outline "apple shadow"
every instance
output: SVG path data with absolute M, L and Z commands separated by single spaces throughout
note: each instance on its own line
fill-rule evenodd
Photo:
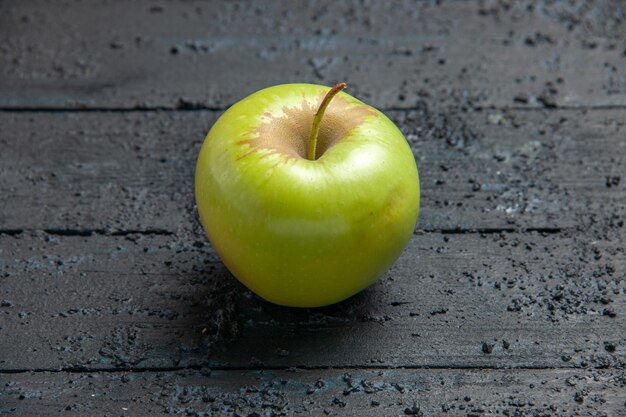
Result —
M 388 310 L 384 287 L 379 281 L 363 291 L 342 302 L 330 306 L 315 308 L 304 308 L 286 307 L 273 304 L 254 294 L 238 282 L 234 284 L 237 307 L 236 317 L 238 330 L 236 336 L 222 345 L 220 350 L 213 353 L 210 360 L 211 366 L 226 367 L 244 367 L 248 368 L 281 367 L 332 366 L 342 364 L 333 362 L 335 356 L 347 357 L 349 352 L 353 347 L 354 341 L 368 337 L 367 328 L 369 324 L 380 327 L 388 317 L 381 313 Z M 230 280 L 237 281 L 230 273 Z
M 334 365 L 332 355 L 350 350 L 355 341 L 369 338 L 368 329 L 385 326 L 390 301 L 385 281 L 390 273 L 384 275 L 370 287 L 348 299 L 333 305 L 317 308 L 297 308 L 275 305 L 254 294 L 236 279 L 219 259 L 208 241 L 204 237 L 198 224 L 195 232 L 180 241 L 185 250 L 170 251 L 167 260 L 160 258 L 162 265 L 159 292 L 160 298 L 153 302 L 164 304 L 159 314 L 172 314 L 172 319 L 151 329 L 150 341 L 151 347 L 150 360 L 141 362 L 147 366 L 230 367 L 248 368 L 305 366 L 309 363 Z

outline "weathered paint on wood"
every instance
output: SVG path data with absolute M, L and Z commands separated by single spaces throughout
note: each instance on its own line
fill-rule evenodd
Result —
M 623 214 L 626 189 L 621 178 L 626 170 L 626 110 L 598 111 L 489 111 L 464 113 L 451 109 L 436 111 L 424 106 L 421 110 L 388 112 L 411 142 L 420 170 L 422 194 L 419 230 L 438 230 L 580 228 L 590 224 L 591 217 L 608 218 Z M 32 229 L 117 231 L 122 230 L 182 232 L 197 228 L 193 184 L 195 164 L 200 145 L 219 112 L 194 112 L 0 113 L 0 125 L 4 126 L 0 140 L 0 193 L 5 197 L 0 209 L 0 230 Z
M 335 416 L 428 416 L 455 415 L 475 417 L 496 415 L 533 416 L 623 416 L 625 405 L 624 375 L 621 371 L 601 370 L 519 370 L 515 372 L 499 370 L 364 370 L 212 371 L 207 369 L 198 371 L 131 373 L 42 373 L 5 375 L 6 387 L 0 395 L 0 412 L 22 416 L 61 415 L 101 415 L 132 416 L 143 415 L 238 416 L 328 415 Z
M 365 292 L 341 304 L 321 309 L 291 309 L 270 305 L 235 283 L 201 235 L 196 240 L 171 236 L 58 236 L 46 234 L 3 236 L 0 241 L 3 276 L 0 287 L 0 339 L 11 342 L 0 344 L 0 370 L 48 369 L 149 369 L 196 366 L 216 366 L 230 368 L 366 366 L 411 367 L 483 367 L 487 368 L 590 367 L 624 366 L 626 341 L 617 329 L 624 328 L 626 258 L 622 233 L 608 229 L 601 240 L 589 240 L 589 235 L 528 233 L 460 234 L 421 233 L 415 236 L 402 257 L 382 279 Z
M 40 1 L 0 3 L 0 106 L 20 108 L 122 108 L 153 107 L 184 108 L 202 106 L 222 108 L 263 87 L 290 82 L 310 82 L 328 84 L 347 80 L 353 93 L 378 107 L 413 108 L 421 100 L 477 106 L 626 106 L 625 8 L 622 2 L 475 2 L 425 2 L 403 1 L 381 2 L 335 1 L 311 2 L 293 7 L 292 1 L 228 2 L 174 1 L 156 5 L 152 1 L 116 2 L 102 1 L 53 3 Z
M 0 3 L 0 109 L 0 172 L 0 412 L 23 416 L 58 414 L 93 415 L 323 415 L 624 415 L 625 313 L 624 195 L 626 77 L 625 6 L 618 1 L 425 2 L 317 2 L 294 5 L 290 2 L 103 1 L 53 3 L 40 1 Z M 195 157 L 207 129 L 226 106 L 267 85 L 299 81 L 327 84 L 347 80 L 353 95 L 388 112 L 408 137 L 421 169 L 423 197 L 420 224 L 407 251 L 387 274 L 367 291 L 339 305 L 317 310 L 286 309 L 265 303 L 236 283 L 215 255 L 196 221 L 192 191 Z

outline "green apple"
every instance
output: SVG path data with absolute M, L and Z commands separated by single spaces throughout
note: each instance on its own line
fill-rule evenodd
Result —
M 309 84 L 287 84 L 272 87 L 256 92 L 229 108 L 212 127 L 202 146 L 197 163 L 195 181 L 196 200 L 201 222 L 216 252 L 235 277 L 256 294 L 273 303 L 288 306 L 309 307 L 324 306 L 344 300 L 369 286 L 391 266 L 406 246 L 416 226 L 419 208 L 419 181 L 417 168 L 411 149 L 400 131 L 384 114 L 341 91 L 346 84 L 339 84 L 332 88 Z

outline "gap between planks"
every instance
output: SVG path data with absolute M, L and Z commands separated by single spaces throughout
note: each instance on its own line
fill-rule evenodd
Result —
M 136 368 L 130 367 L 126 368 L 122 367 L 100 368 L 73 367 L 22 369 L 0 369 L 0 374 L 47 373 L 75 373 L 79 374 L 90 373 L 126 373 L 130 372 L 137 373 L 164 372 L 198 371 L 202 370 L 221 371 L 305 371 L 319 371 L 324 370 L 345 371 L 396 370 L 435 370 L 454 371 L 473 370 L 477 371 L 498 370 L 532 371 L 537 370 L 548 370 L 597 369 L 595 368 L 578 368 L 570 366 L 535 366 L 531 365 L 506 367 L 500 366 L 449 365 L 444 366 L 438 365 L 427 366 L 423 365 L 376 366 L 371 364 L 366 367 L 356 365 L 352 366 L 318 366 L 295 365 L 291 366 L 194 366 L 172 367 L 148 367 Z
M 44 233 L 49 235 L 69 237 L 111 236 L 124 236 L 133 235 L 156 236 L 172 236 L 176 234 L 175 232 L 162 229 L 130 230 L 116 230 L 110 231 L 103 229 L 0 229 L 0 235 L 16 236 L 28 233 Z M 416 229 L 412 234 L 417 235 L 426 233 L 433 234 L 497 234 L 501 233 L 514 234 L 537 233 L 544 235 L 556 234 L 575 229 L 571 228 L 546 227 L 512 228 L 476 228 L 460 229 L 456 228 L 452 229 Z
M 144 107 L 0 107 L 0 112 L 9 113 L 112 113 L 155 112 L 184 112 L 207 111 L 223 112 L 236 103 L 225 106 L 189 105 L 173 107 L 164 106 Z M 539 106 L 535 107 L 523 106 L 479 106 L 471 107 L 467 110 L 478 112 L 490 110 L 503 112 L 520 111 L 596 111 L 619 110 L 626 110 L 626 105 L 599 105 L 577 106 Z M 383 112 L 407 112 L 420 110 L 420 107 L 387 107 L 378 109 Z
M 0 235 L 4 234 L 11 236 L 17 236 L 26 233 L 38 233 L 42 232 L 49 235 L 71 237 L 75 236 L 80 237 L 87 237 L 96 235 L 105 236 L 121 236 L 134 235 L 157 236 L 170 236 L 175 235 L 175 233 L 164 229 L 155 229 L 137 230 L 133 229 L 127 230 L 111 230 L 111 231 L 103 229 L 60 229 L 56 228 L 54 229 L 0 229 Z

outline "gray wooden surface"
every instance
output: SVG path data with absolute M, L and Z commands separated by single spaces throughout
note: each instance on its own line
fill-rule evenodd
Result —
M 623 186 L 607 186 L 607 182 L 626 171 L 626 142 L 624 138 L 626 109 L 582 111 L 578 110 L 504 111 L 496 109 L 477 112 L 459 113 L 452 109 L 431 110 L 426 107 L 416 110 L 386 112 L 397 123 L 413 146 L 421 177 L 422 199 L 419 228 L 428 231 L 576 228 L 592 216 L 617 214 L 623 207 L 626 192 Z M 0 218 L 0 229 L 117 230 L 162 230 L 170 232 L 194 229 L 197 217 L 193 207 L 193 174 L 198 151 L 206 134 L 219 112 L 90 112 L 0 113 L 0 122 L 6 129 L 2 136 L 3 151 L 0 155 L 0 191 L 9 197 Z
M 153 3 L 148 1 L 122 2 L 92 1 L 51 4 L 44 0 L 37 0 L 18 5 L 5 0 L 0 7 L 0 25 L 6 34 L 1 56 L 0 105 L 19 108 L 80 108 L 211 107 L 223 108 L 262 87 L 287 82 L 309 81 L 327 84 L 345 79 L 351 82 L 350 92 L 378 107 L 411 108 L 424 97 L 455 104 L 537 107 L 558 105 L 577 107 L 626 105 L 623 5 L 620 1 L 586 2 L 538 2 L 454 1 L 436 5 L 429 1 L 307 2 L 296 7 L 287 1 L 239 2 L 216 2 L 184 1 Z
M 425 372 L 406 370 L 360 370 L 200 371 L 79 373 L 54 372 L 13 374 L 6 377 L 8 399 L 3 407 L 22 411 L 25 403 L 38 403 L 36 410 L 41 415 L 157 415 L 161 414 L 202 416 L 223 415 L 267 415 L 404 416 L 449 415 L 477 416 L 492 415 L 566 416 L 598 414 L 598 409 L 620 411 L 623 405 L 623 375 L 611 370 L 585 372 L 558 369 L 554 370 L 526 370 L 513 372 L 500 370 L 432 370 Z
M 94 1 L 86 2 L 0 2 L 0 414 L 27 416 L 56 415 L 308 415 L 389 416 L 405 415 L 616 416 L 626 414 L 626 278 L 624 219 L 626 215 L 626 8 L 622 2 L 495 2 L 318 2 L 294 6 L 292 2 Z M 267 304 L 238 284 L 217 258 L 197 221 L 193 197 L 193 174 L 196 155 L 208 129 L 225 108 L 244 96 L 268 85 L 294 81 L 328 84 L 347 80 L 353 95 L 380 108 L 399 125 L 412 146 L 421 175 L 422 203 L 418 228 L 402 257 L 375 285 L 344 303 L 320 309 L 289 309 Z

